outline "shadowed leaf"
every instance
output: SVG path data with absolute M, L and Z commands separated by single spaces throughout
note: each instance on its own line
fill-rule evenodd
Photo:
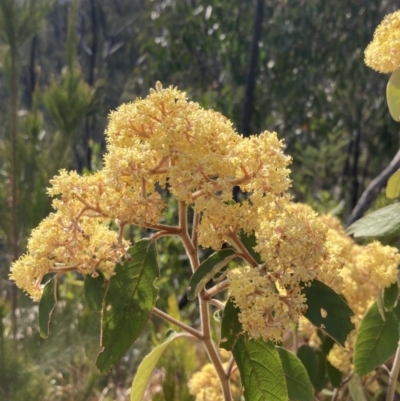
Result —
M 328 286 L 317 280 L 313 280 L 310 284 L 310 286 L 306 286 L 302 289 L 302 293 L 307 297 L 307 311 L 303 314 L 312 323 L 330 336 L 343 347 L 348 334 L 356 327 L 351 321 L 351 318 L 354 314 L 344 299 Z
M 149 239 L 143 239 L 135 244 L 129 251 L 132 259 L 116 266 L 115 273 L 110 280 L 104 300 L 102 311 L 102 329 L 101 344 L 104 348 L 98 356 L 96 364 L 101 372 L 107 372 L 125 353 L 141 333 L 155 305 L 158 291 L 154 284 L 159 275 L 159 271 L 157 263 L 155 243 Z
M 219 346 L 229 351 L 233 349 L 237 339 L 243 330 L 238 318 L 239 309 L 234 304 L 232 298 L 229 298 L 224 308 L 221 326 L 221 338 Z
M 103 275 L 99 273 L 98 277 L 86 276 L 84 282 L 84 288 L 85 298 L 89 308 L 91 311 L 96 312 L 101 311 L 102 307 L 102 304 L 106 290 L 106 284 Z
M 47 338 L 49 334 L 51 317 L 53 311 L 56 305 L 57 301 L 57 296 L 56 292 L 57 288 L 57 282 L 56 278 L 53 278 L 47 282 L 44 287 L 42 296 L 40 300 L 39 307 L 39 323 L 40 337 Z

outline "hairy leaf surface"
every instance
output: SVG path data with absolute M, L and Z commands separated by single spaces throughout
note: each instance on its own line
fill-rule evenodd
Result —
M 346 230 L 347 234 L 352 235 L 355 237 L 379 237 L 393 235 L 400 232 L 400 203 L 394 203 L 396 204 L 389 205 L 373 212 L 363 217 L 355 222 Z
M 360 377 L 372 371 L 375 367 L 384 363 L 395 353 L 399 339 L 399 330 L 398 332 L 399 322 L 396 313 L 399 309 L 399 306 L 396 307 L 397 311 L 393 310 L 389 312 L 385 312 L 385 320 L 383 320 L 376 302 L 369 308 L 361 323 L 358 332 L 355 346 L 354 363 L 356 372 Z
M 288 401 L 288 395 L 285 376 L 283 370 L 282 363 L 277 350 L 272 342 L 266 342 L 262 340 L 249 340 L 243 334 L 237 340 L 233 350 L 234 358 L 238 366 L 242 383 L 244 390 L 244 396 L 246 401 Z
M 306 369 L 298 357 L 290 351 L 280 347 L 276 347 L 280 356 L 286 381 L 289 399 L 291 401 L 314 401 L 314 393 L 312 384 L 310 380 Z

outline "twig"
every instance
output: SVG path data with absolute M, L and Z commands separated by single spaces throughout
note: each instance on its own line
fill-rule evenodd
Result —
M 348 226 L 360 218 L 361 218 L 364 213 L 370 206 L 374 200 L 381 190 L 386 184 L 391 175 L 398 169 L 400 168 L 400 149 L 394 157 L 390 163 L 367 187 L 358 201 L 351 214 L 347 222 Z
M 174 325 L 180 328 L 186 332 L 189 333 L 201 341 L 203 340 L 203 336 L 201 332 L 195 329 L 176 319 L 164 312 L 157 308 L 154 308 L 152 312 L 153 314 Z
M 211 289 L 202 291 L 204 292 L 203 298 L 204 300 L 208 300 L 210 299 L 218 293 L 224 290 L 229 287 L 229 282 L 228 280 L 224 280 L 211 288 Z
M 232 377 L 230 376 L 234 373 L 232 372 L 234 365 L 235 367 L 235 361 L 233 356 L 231 356 L 230 361 L 229 359 L 228 365 L 225 372 L 228 377 Z
M 191 239 L 192 239 L 193 246 L 197 248 L 198 242 L 198 233 L 197 228 L 200 221 L 200 213 L 197 213 L 195 210 L 194 212 L 192 230 L 192 235 Z
M 216 307 L 221 310 L 223 310 L 225 306 L 221 301 L 214 299 L 207 299 L 207 303 Z

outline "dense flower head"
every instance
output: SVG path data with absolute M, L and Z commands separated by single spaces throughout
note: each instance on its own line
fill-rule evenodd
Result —
M 352 357 L 354 349 L 357 330 L 364 315 L 376 298 L 379 290 L 389 286 L 397 281 L 397 269 L 400 262 L 400 253 L 396 248 L 385 246 L 376 241 L 364 246 L 356 244 L 352 238 L 347 235 L 339 220 L 330 215 L 324 215 L 320 218 L 328 228 L 327 236 L 330 252 L 335 254 L 337 259 L 342 261 L 343 267 L 337 272 L 340 280 L 335 290 L 342 294 L 355 314 L 351 319 L 356 328 L 349 334 L 344 348 L 334 344 L 328 358 L 331 364 L 344 373 L 348 373 L 352 368 Z M 314 330 L 307 324 L 301 321 L 300 332 L 310 338 L 316 338 Z M 328 284 L 326 273 L 318 278 Z
M 216 401 L 224 401 L 224 397 L 222 391 L 220 381 L 217 375 L 217 372 L 212 364 L 205 364 L 201 370 L 193 374 L 188 384 L 190 394 L 196 397 L 195 401 L 205 401 L 209 400 Z M 241 390 L 239 386 L 239 376 L 237 370 L 233 375 L 231 379 L 230 385 L 232 396 L 234 400 L 239 400 L 241 395 Z M 226 362 L 223 367 L 226 367 Z
M 35 298 L 39 298 L 40 280 L 46 272 L 72 268 L 84 274 L 90 274 L 107 264 L 107 271 L 125 252 L 127 244 L 123 239 L 123 228 L 127 223 L 158 230 L 162 223 L 165 201 L 163 194 L 170 192 L 181 203 L 192 206 L 200 217 L 197 229 L 199 245 L 219 250 L 224 243 L 241 231 L 248 233 L 259 230 L 259 217 L 263 204 L 288 203 L 289 197 L 286 192 L 290 185 L 288 166 L 292 159 L 283 153 L 283 142 L 278 139 L 276 133 L 265 132 L 257 137 L 245 138 L 237 134 L 229 120 L 218 112 L 203 109 L 200 105 L 187 99 L 186 94 L 173 87 L 164 89 L 158 81 L 155 90 L 151 90 L 149 96 L 121 106 L 110 114 L 110 121 L 106 131 L 107 151 L 104 157 L 104 168 L 93 174 L 81 176 L 74 172 L 61 171 L 51 182 L 52 186 L 48 190 L 49 195 L 54 197 L 53 202 L 56 217 L 51 217 L 54 227 L 46 234 L 42 228 L 32 234 L 49 247 L 42 255 L 37 268 L 33 268 L 32 258 L 37 258 L 35 246 L 29 247 L 27 255 L 13 265 L 11 277 L 32 294 L 33 288 L 25 283 L 34 283 Z M 239 204 L 232 201 L 232 190 L 236 186 L 246 193 L 247 199 Z M 63 247 L 59 244 L 53 248 L 53 240 L 62 239 L 68 246 Z M 20 271 L 30 272 L 22 285 Z M 99 255 L 105 249 L 114 251 L 113 256 Z M 109 230 L 107 226 L 111 221 L 118 233 Z M 96 239 L 96 232 L 103 233 Z M 47 219 L 40 227 L 48 223 Z
M 199 104 L 187 101 L 186 95 L 175 88 L 162 89 L 159 84 L 156 91 L 152 90 L 149 96 L 121 106 L 115 111 L 111 113 L 109 126 L 106 132 L 108 143 L 108 154 L 105 158 L 105 172 L 110 181 L 131 181 L 131 177 L 138 180 L 139 186 L 144 179 L 148 190 L 156 183 L 164 186 L 167 179 L 171 192 L 181 201 L 192 203 L 194 192 L 202 190 L 213 193 L 232 187 L 229 181 L 236 170 L 235 161 L 231 156 L 232 150 L 241 139 L 234 130 L 230 121 L 215 111 L 202 109 Z
M 253 338 L 257 339 L 262 336 L 265 340 L 281 341 L 284 333 L 290 324 L 297 322 L 300 315 L 306 311 L 305 299 L 301 292 L 300 283 L 293 281 L 290 286 L 283 289 L 278 287 L 273 273 L 264 272 L 257 267 L 246 266 L 246 267 L 233 270 L 229 276 L 231 293 L 234 298 L 234 302 L 240 308 L 239 317 L 244 331 L 248 333 Z
M 328 251 L 325 245 L 326 239 L 327 228 L 318 218 L 317 214 L 310 208 L 298 208 L 294 209 L 290 204 L 285 206 L 283 210 L 276 210 L 275 215 L 267 219 L 263 219 L 260 223 L 260 230 L 256 232 L 257 238 L 257 243 L 256 250 L 262 255 L 262 260 L 266 263 L 267 269 L 273 271 L 275 276 L 279 277 L 283 286 L 289 285 L 295 281 L 299 282 L 302 281 L 306 282 L 315 278 L 320 267 L 327 258 Z
M 387 15 L 376 29 L 374 35 L 372 42 L 368 46 L 365 51 L 365 61 L 366 65 L 379 72 L 384 73 L 390 73 L 400 67 L 400 10 L 388 15 Z
M 12 265 L 10 278 L 14 280 L 18 286 L 26 290 L 35 301 L 41 298 L 41 281 L 46 273 L 57 273 L 75 270 L 85 275 L 90 274 L 96 275 L 99 270 L 107 276 L 111 274 L 115 265 L 124 253 L 124 248 L 128 245 L 125 240 L 118 244 L 117 233 L 108 229 L 107 225 L 102 220 L 83 217 L 78 221 L 73 221 L 59 212 L 49 214 L 32 233 L 28 243 L 28 252 Z
M 259 266 L 239 268 L 229 273 L 230 290 L 235 303 L 240 309 L 239 318 L 245 331 L 253 338 L 262 337 L 267 340 L 280 341 L 291 323 L 298 323 L 299 319 L 306 309 L 306 301 L 301 288 L 315 278 L 324 281 L 338 292 L 342 287 L 342 281 L 339 272 L 344 263 L 341 254 L 341 247 L 329 240 L 329 228 L 322 220 L 309 206 L 300 204 L 290 203 L 287 197 L 275 198 L 274 202 L 266 202 L 258 208 L 259 227 L 255 228 L 257 243 L 255 249 L 261 256 L 263 264 Z

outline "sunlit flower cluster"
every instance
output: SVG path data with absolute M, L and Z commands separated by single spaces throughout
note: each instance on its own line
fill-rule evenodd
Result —
M 90 274 L 102 269 L 110 271 L 113 264 L 117 263 L 124 254 L 128 245 L 123 239 L 123 229 L 126 223 L 161 231 L 165 200 L 162 196 L 168 192 L 174 195 L 181 204 L 191 205 L 200 218 L 197 229 L 199 245 L 217 250 L 241 230 L 248 233 L 258 229 L 260 206 L 266 202 L 274 202 L 276 198 L 289 199 L 285 192 L 290 185 L 288 166 L 292 159 L 282 153 L 283 142 L 277 139 L 276 133 L 265 132 L 256 137 L 244 138 L 237 134 L 230 121 L 219 113 L 201 108 L 199 104 L 187 100 L 186 95 L 175 88 L 164 89 L 158 81 L 155 90 L 151 90 L 149 96 L 121 106 L 110 114 L 109 126 L 106 131 L 107 149 L 104 159 L 104 168 L 94 174 L 81 176 L 74 172 L 61 171 L 51 182 L 52 186 L 48 191 L 54 198 L 53 203 L 57 217 L 51 217 L 52 229 L 44 231 L 45 220 L 33 234 L 38 241 L 31 240 L 27 255 L 13 265 L 11 277 L 37 300 L 40 296 L 40 283 L 43 275 L 49 272 L 62 272 L 74 269 L 84 274 Z M 232 201 L 232 189 L 236 186 L 248 194 L 248 200 L 238 204 Z M 33 259 L 38 253 L 35 246 L 39 241 L 46 250 L 41 255 L 40 263 Z M 107 225 L 115 229 L 109 232 Z
M 398 249 L 388 246 L 384 246 L 377 241 L 364 246 L 356 244 L 353 239 L 346 234 L 338 219 L 328 215 L 322 215 L 321 219 L 329 229 L 327 235 L 328 240 L 331 244 L 330 249 L 336 249 L 337 256 L 343 260 L 343 268 L 338 272 L 341 282 L 341 288 L 334 288 L 342 294 L 355 314 L 351 319 L 356 327 L 349 335 L 343 348 L 335 344 L 328 357 L 331 364 L 344 373 L 348 373 L 352 368 L 352 357 L 354 350 L 357 329 L 365 313 L 377 297 L 379 288 L 384 288 L 389 286 L 397 280 L 397 269 L 400 262 L 400 255 Z M 306 324 L 300 324 L 300 332 L 310 338 L 315 338 L 315 329 Z M 325 281 L 326 275 L 321 275 L 320 280 Z
M 213 365 L 211 364 L 205 364 L 199 372 L 194 373 L 188 383 L 189 391 L 191 395 L 195 396 L 195 401 L 206 401 L 210 400 L 215 401 L 224 401 L 224 397 L 222 391 L 220 381 Z M 241 395 L 241 391 L 239 383 L 239 375 L 237 370 L 231 377 L 230 386 L 233 400 L 239 400 Z M 225 362 L 224 367 L 228 366 Z
M 246 267 L 234 270 L 229 274 L 230 284 L 230 290 L 236 304 L 240 309 L 239 317 L 243 327 L 253 338 L 261 337 L 279 342 L 291 323 L 297 323 L 299 318 L 306 310 L 306 300 L 302 292 L 302 287 L 314 279 L 320 279 L 324 281 L 336 290 L 341 290 L 342 281 L 338 273 L 343 265 L 343 260 L 340 255 L 341 248 L 336 246 L 329 238 L 329 232 L 328 228 L 311 208 L 305 205 L 285 203 L 289 200 L 282 198 L 272 203 L 267 203 L 259 207 L 259 214 L 264 217 L 260 221 L 256 234 L 258 243 L 255 249 L 259 252 L 264 263 L 260 266 Z
M 35 301 L 41 298 L 41 280 L 48 273 L 61 273 L 75 270 L 85 275 L 89 274 L 96 275 L 100 271 L 107 276 L 111 274 L 115 265 L 124 253 L 124 249 L 127 245 L 126 241 L 119 242 L 115 231 L 110 231 L 104 220 L 82 217 L 78 220 L 70 219 L 58 211 L 49 215 L 32 233 L 28 243 L 28 252 L 12 265 L 11 277 L 17 285 L 27 291 Z
M 390 73 L 400 67 L 400 10 L 393 13 L 388 15 L 387 15 L 376 29 L 374 35 L 372 42 L 368 46 L 365 51 L 365 61 L 366 65 L 382 73 Z

